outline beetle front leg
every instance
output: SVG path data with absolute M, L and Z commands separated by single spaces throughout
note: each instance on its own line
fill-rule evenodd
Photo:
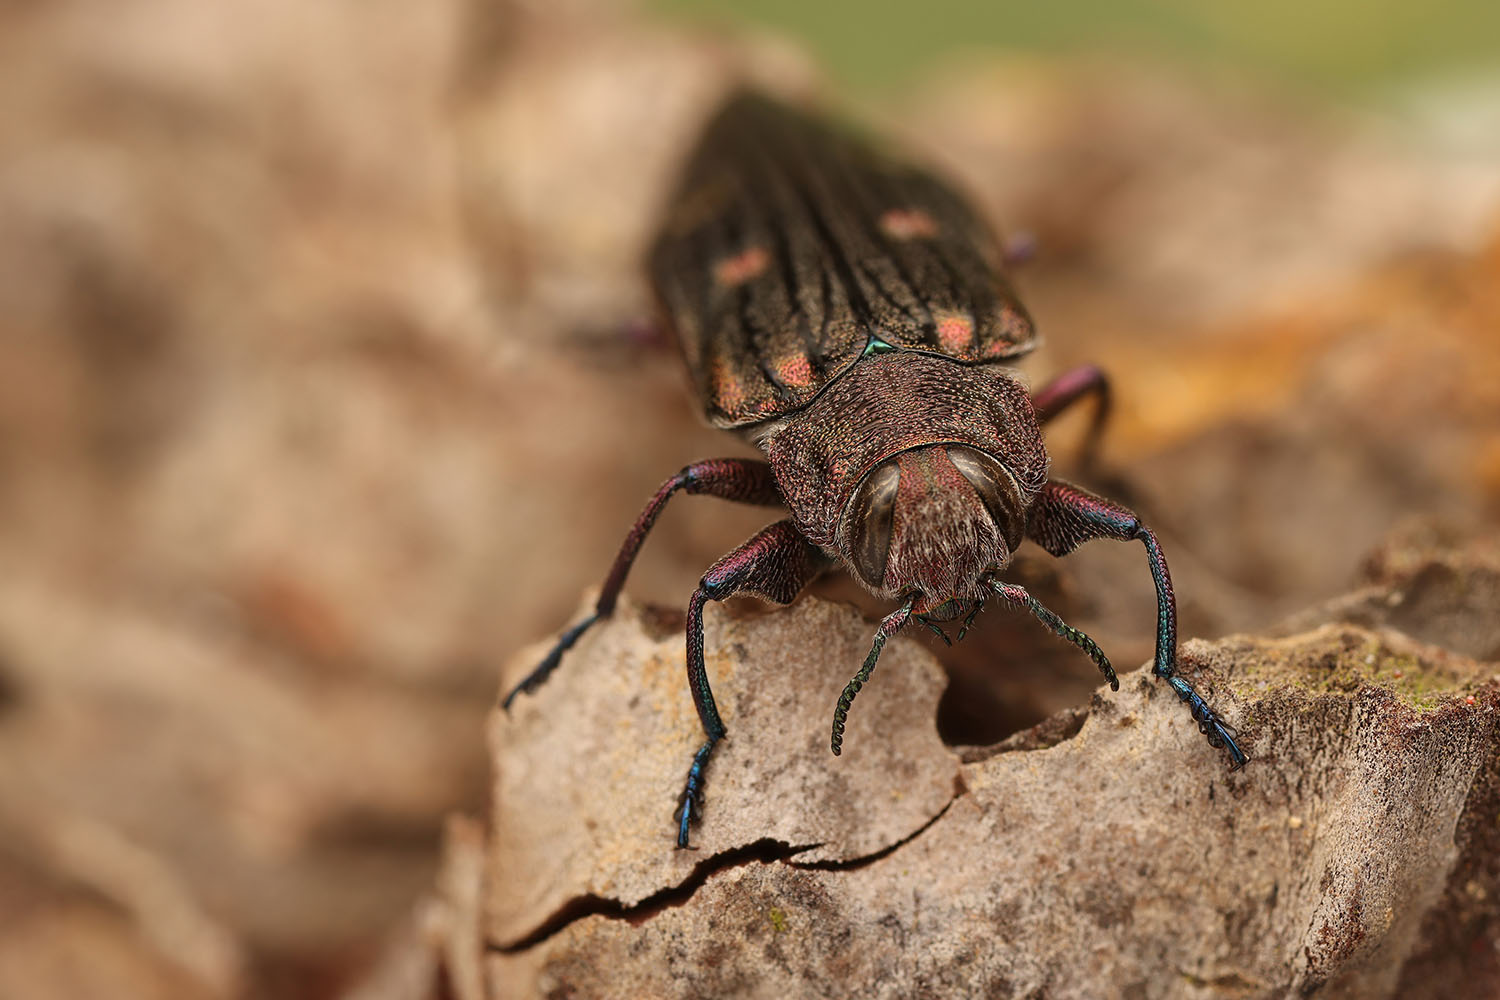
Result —
M 695 494 L 705 494 L 732 501 L 761 505 L 781 505 L 783 501 L 769 464 L 763 461 L 743 459 L 714 459 L 691 464 L 664 483 L 644 508 L 629 532 L 603 585 L 593 613 L 563 633 L 541 663 L 507 694 L 501 705 L 507 711 L 519 693 L 535 691 L 560 663 L 562 657 L 596 621 L 611 616 L 632 565 L 647 535 L 672 495 L 679 491 Z
M 1085 396 L 1093 396 L 1095 400 L 1091 418 L 1080 448 L 1080 467 L 1090 469 L 1095 464 L 1104 429 L 1110 412 L 1112 399 L 1108 377 L 1102 370 L 1093 365 L 1081 365 L 1061 373 L 1032 396 L 1032 403 L 1039 423 L 1044 424 Z
M 827 565 L 826 556 L 799 533 L 790 518 L 769 526 L 714 564 L 705 574 L 689 602 L 686 627 L 686 662 L 688 682 L 706 739 L 693 758 L 678 809 L 677 848 L 688 848 L 689 827 L 701 810 L 703 785 L 706 768 L 714 747 L 725 734 L 708 679 L 704 655 L 703 610 L 707 600 L 721 601 L 735 595 L 754 595 L 779 604 L 790 604 L 805 585 Z
M 1068 483 L 1049 481 L 1032 510 L 1026 534 L 1054 556 L 1064 556 L 1090 539 L 1140 540 L 1146 548 L 1157 595 L 1158 617 L 1154 673 L 1168 682 L 1181 700 L 1188 704 L 1193 717 L 1211 745 L 1227 750 L 1232 760 L 1232 771 L 1241 768 L 1249 759 L 1235 742 L 1233 728 L 1227 725 L 1186 680 L 1176 675 L 1177 631 L 1175 597 L 1166 561 L 1155 535 L 1130 510 Z

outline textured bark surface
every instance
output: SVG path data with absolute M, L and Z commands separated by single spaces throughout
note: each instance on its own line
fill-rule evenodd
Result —
M 656 637 L 630 607 L 585 644 L 519 718 L 491 717 L 491 746 L 497 771 L 483 903 L 487 996 L 1096 996 L 1169 997 L 1389 997 L 1500 990 L 1490 945 L 1495 928 L 1492 832 L 1500 751 L 1500 676 L 1463 650 L 1493 632 L 1492 604 L 1461 599 L 1493 585 L 1500 563 L 1477 547 L 1464 553 L 1389 553 L 1372 586 L 1307 614 L 1280 635 L 1188 641 L 1181 666 L 1240 729 L 1254 762 L 1233 775 L 1204 743 L 1181 705 L 1143 670 L 1125 675 L 1118 695 L 1101 688 L 1083 713 L 1066 713 L 1050 737 L 993 748 L 941 748 L 932 717 L 940 675 L 932 659 L 903 637 L 856 704 L 849 748 L 840 760 L 826 753 L 826 715 L 870 628 L 854 612 L 814 600 L 746 623 L 710 618 L 710 660 L 731 734 L 710 772 L 708 818 L 689 853 L 672 850 L 668 807 L 699 735 L 679 673 L 678 636 Z M 1456 649 L 1417 638 L 1398 626 L 1437 604 Z M 514 662 L 513 677 L 545 650 L 540 646 Z M 997 670 L 1028 670 L 1026 653 Z
M 899 685 L 904 697 L 881 713 L 852 712 L 842 767 L 825 768 L 833 703 L 869 648 L 869 628 L 848 610 L 814 600 L 798 613 L 731 621 L 716 606 L 706 614 L 707 661 L 721 713 L 734 736 L 717 750 L 710 766 L 705 821 L 694 828 L 691 851 L 672 850 L 676 828 L 671 816 L 691 759 L 703 739 L 690 696 L 686 700 L 679 629 L 649 635 L 632 607 L 617 611 L 617 620 L 579 644 L 581 665 L 603 666 L 602 672 L 568 662 L 539 693 L 490 718 L 491 753 L 502 762 L 494 799 L 521 807 L 495 812 L 491 840 L 501 851 L 490 875 L 515 891 L 492 892 L 485 900 L 487 935 L 501 942 L 532 937 L 586 897 L 630 908 L 712 867 L 711 859 L 736 852 L 779 851 L 791 844 L 803 860 L 847 864 L 915 834 L 952 800 L 960 769 L 932 726 L 943 685 L 941 669 L 917 647 L 904 644 L 878 666 L 883 682 Z

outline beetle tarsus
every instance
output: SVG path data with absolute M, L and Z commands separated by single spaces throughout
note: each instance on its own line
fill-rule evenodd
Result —
M 693 849 L 689 842 L 690 825 L 701 820 L 704 779 L 707 764 L 719 737 L 710 736 L 694 755 L 674 819 L 678 821 L 676 848 L 687 850 Z
M 600 619 L 600 614 L 596 611 L 562 634 L 542 662 L 511 690 L 502 701 L 502 708 L 508 713 L 514 700 L 522 693 L 532 693 L 543 684 L 560 663 L 563 656 L 576 642 L 586 630 Z
M 1226 723 L 1184 678 L 1172 674 L 1164 676 L 1182 702 L 1187 703 L 1194 719 L 1211 746 L 1225 750 L 1231 758 L 1231 771 L 1237 771 L 1247 763 L 1249 758 L 1241 749 L 1234 738 L 1238 733 L 1233 727 Z

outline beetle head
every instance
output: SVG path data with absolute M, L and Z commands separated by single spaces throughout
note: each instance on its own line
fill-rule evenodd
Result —
M 896 598 L 919 592 L 921 611 L 942 619 L 987 596 L 982 580 L 1006 567 L 1023 534 L 1027 506 L 1017 480 L 1005 464 L 985 452 L 961 444 L 935 444 L 900 452 L 877 465 L 858 486 L 845 509 L 838 534 L 840 551 L 865 585 L 880 595 Z

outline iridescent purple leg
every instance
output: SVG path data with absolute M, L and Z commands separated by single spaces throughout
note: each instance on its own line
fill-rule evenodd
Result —
M 783 501 L 769 464 L 762 461 L 742 459 L 716 459 L 690 464 L 662 485 L 640 514 L 627 536 L 603 585 L 593 613 L 564 632 L 540 664 L 507 694 L 501 705 L 507 711 L 519 693 L 533 691 L 542 684 L 581 635 L 596 622 L 611 615 L 631 567 L 646 537 L 671 496 L 679 491 L 758 505 L 781 505 Z
M 692 760 L 676 817 L 678 821 L 677 847 L 687 849 L 690 824 L 701 810 L 704 776 L 712 751 L 726 731 L 716 707 L 705 667 L 703 624 L 703 609 L 708 600 L 721 601 L 735 595 L 754 595 L 778 604 L 789 604 L 812 578 L 827 566 L 827 557 L 799 533 L 789 518 L 769 526 L 714 564 L 703 577 L 689 602 L 686 629 L 686 661 L 688 682 L 706 739 Z
M 1090 539 L 1140 540 L 1146 548 L 1157 594 L 1158 616 L 1154 673 L 1169 683 L 1180 699 L 1188 704 L 1195 721 L 1212 746 L 1228 751 L 1235 771 L 1249 760 L 1234 740 L 1234 729 L 1224 722 L 1185 679 L 1177 676 L 1175 659 L 1177 640 L 1175 598 L 1166 561 L 1155 535 L 1128 509 L 1070 484 L 1054 481 L 1048 482 L 1032 511 L 1027 535 L 1054 556 L 1064 556 Z
M 1095 399 L 1094 409 L 1080 449 L 1080 467 L 1090 469 L 1096 461 L 1102 436 L 1111 407 L 1111 393 L 1107 375 L 1095 365 L 1081 365 L 1059 375 L 1033 395 L 1032 402 L 1039 423 L 1044 424 L 1083 397 L 1092 395 Z

